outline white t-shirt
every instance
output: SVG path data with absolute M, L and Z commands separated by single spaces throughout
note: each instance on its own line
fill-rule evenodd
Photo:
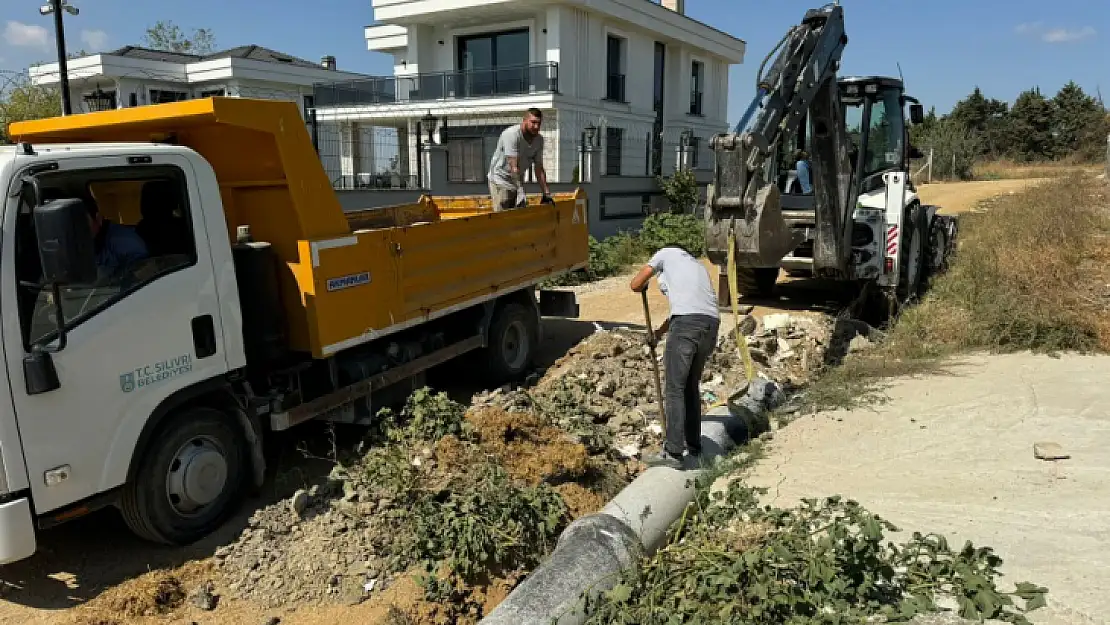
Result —
M 656 273 L 662 292 L 668 297 L 671 315 L 701 314 L 719 318 L 716 293 L 712 285 L 710 274 L 704 265 L 684 250 L 674 247 L 667 247 L 659 250 L 648 262 Z
M 490 163 L 490 168 L 487 176 L 489 181 L 502 187 L 522 189 L 522 184 L 518 186 L 514 181 L 508 162 L 509 157 L 517 158 L 521 183 L 525 174 L 535 162 L 542 162 L 544 141 L 542 135 L 537 134 L 530 143 L 525 139 L 520 124 L 505 129 L 500 136 Z

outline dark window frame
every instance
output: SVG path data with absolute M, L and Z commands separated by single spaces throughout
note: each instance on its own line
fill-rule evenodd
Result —
M 691 98 L 690 107 L 688 113 L 691 115 L 700 116 L 704 116 L 704 99 L 705 65 L 702 61 L 692 60 L 691 65 Z
M 616 176 L 621 176 L 623 152 L 624 129 L 619 127 L 606 127 L 605 136 L 605 175 Z

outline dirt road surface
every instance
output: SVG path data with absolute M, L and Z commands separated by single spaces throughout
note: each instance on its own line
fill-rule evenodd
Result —
M 949 375 L 900 381 L 889 389 L 889 405 L 805 417 L 778 431 L 749 483 L 769 489 L 767 502 L 786 507 L 805 497 L 822 497 L 838 494 L 852 498 L 906 531 L 940 532 L 955 549 L 969 539 L 977 546 L 990 545 L 1004 561 L 1002 590 L 1012 590 L 1012 582 L 1029 581 L 1048 587 L 1048 607 L 1029 614 L 1034 623 L 1085 624 L 1110 623 L 1110 485 L 1104 477 L 1110 472 L 1110 393 L 1103 382 L 1110 374 L 1109 357 L 1007 355 L 970 358 L 954 367 Z M 1034 458 L 1033 445 L 1040 442 L 1057 442 L 1071 458 L 1052 462 Z
M 937 183 L 918 186 L 918 192 L 924 202 L 941 207 L 941 212 L 945 214 L 957 214 L 971 211 L 980 201 L 999 195 L 1017 192 L 1031 185 L 1041 183 L 1046 179 L 1033 178 L 1029 179 L 1009 179 L 993 181 L 981 181 L 950 183 Z

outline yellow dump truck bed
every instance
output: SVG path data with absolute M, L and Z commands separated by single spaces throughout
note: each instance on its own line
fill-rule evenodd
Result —
M 344 213 L 313 146 L 297 106 L 290 102 L 219 97 L 16 123 L 10 128 L 13 139 L 35 143 L 130 141 L 172 142 L 195 150 L 209 162 L 216 173 L 231 239 L 241 225 L 249 225 L 254 239 L 270 242 L 283 264 L 281 284 L 289 324 L 290 348 L 320 357 L 536 283 L 546 277 L 586 265 L 588 254 L 585 193 L 555 194 L 555 206 L 534 204 L 513 211 L 493 212 L 486 197 L 421 198 L 416 204 Z

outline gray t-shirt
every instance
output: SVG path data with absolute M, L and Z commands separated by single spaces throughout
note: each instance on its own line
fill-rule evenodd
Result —
M 716 293 L 712 285 L 710 274 L 704 265 L 689 253 L 677 247 L 667 247 L 659 250 L 648 262 L 656 273 L 662 292 L 668 297 L 671 315 L 703 314 L 719 319 Z
M 530 144 L 525 140 L 521 126 L 517 124 L 505 129 L 501 134 L 491 161 L 488 176 L 489 181 L 503 187 L 510 188 L 522 188 L 524 173 L 529 170 L 534 162 L 542 163 L 543 137 L 537 133 Z M 508 157 L 517 157 L 521 183 L 517 185 L 514 181 L 508 162 Z

